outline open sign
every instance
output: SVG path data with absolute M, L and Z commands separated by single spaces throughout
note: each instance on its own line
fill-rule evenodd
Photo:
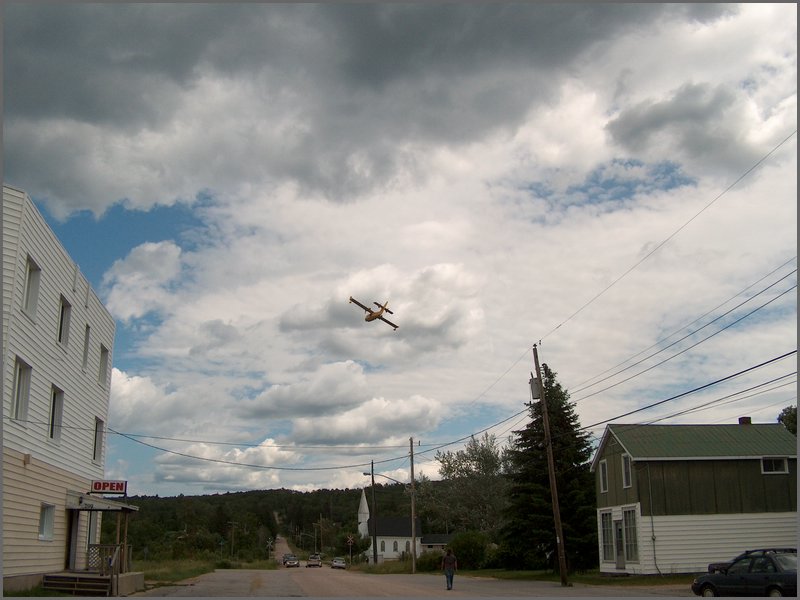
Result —
M 111 480 L 93 480 L 91 483 L 91 492 L 104 494 L 108 493 L 115 494 L 127 494 L 127 481 Z

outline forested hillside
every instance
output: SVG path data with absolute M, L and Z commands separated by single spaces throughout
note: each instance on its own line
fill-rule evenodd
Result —
M 302 492 L 281 489 L 196 496 L 159 497 L 155 496 L 135 496 L 127 498 L 126 502 L 139 507 L 139 511 L 131 514 L 128 529 L 128 542 L 133 548 L 133 558 L 191 558 L 230 557 L 247 560 L 267 557 L 267 542 L 278 534 L 285 536 L 298 548 L 311 550 L 314 546 L 328 554 L 342 554 L 349 550 L 346 542 L 348 534 L 357 537 L 357 515 L 361 494 L 361 489 L 325 490 Z M 410 516 L 410 497 L 402 485 L 377 485 L 375 495 L 381 516 Z M 102 526 L 102 542 L 116 543 L 117 521 L 114 513 L 105 513 Z M 371 492 L 367 492 L 371 504 Z

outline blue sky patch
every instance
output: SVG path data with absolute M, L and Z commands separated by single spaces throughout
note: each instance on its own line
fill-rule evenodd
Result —
M 186 231 L 203 225 L 194 212 L 194 207 L 184 204 L 177 204 L 170 206 L 157 206 L 148 211 L 128 210 L 120 204 L 116 204 L 97 220 L 90 211 L 79 212 L 64 222 L 57 221 L 46 210 L 45 205 L 34 198 L 35 203 L 47 222 L 66 250 L 96 291 L 100 290 L 103 275 L 115 261 L 128 255 L 131 249 L 144 243 L 174 240 L 179 244 Z

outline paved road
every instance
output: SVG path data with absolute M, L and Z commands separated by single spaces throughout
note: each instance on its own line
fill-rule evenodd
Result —
M 454 590 L 446 591 L 444 576 L 439 574 L 393 575 L 372 575 L 354 571 L 333 570 L 325 566 L 321 568 L 280 568 L 276 570 L 220 570 L 183 581 L 179 584 L 151 589 L 135 596 L 176 597 L 277 597 L 281 598 L 300 597 L 323 598 L 337 597 L 366 598 L 426 598 L 441 597 L 470 598 L 501 597 L 505 598 L 540 597 L 681 597 L 694 596 L 687 586 L 661 586 L 641 587 L 576 585 L 572 587 L 561 587 L 558 583 L 502 580 L 456 575 Z
M 568 588 L 549 582 L 514 581 L 456 575 L 454 589 L 446 591 L 444 576 L 440 574 L 419 573 L 415 575 L 374 575 L 355 571 L 333 570 L 327 565 L 320 568 L 305 568 L 302 563 L 300 568 L 280 568 L 276 570 L 218 570 L 168 586 L 155 588 L 134 595 L 157 597 L 271 597 L 285 598 L 298 597 L 323 598 L 337 597 L 366 598 L 426 598 L 441 597 L 470 598 L 499 597 L 507 598 L 538 597 L 681 597 L 694 596 L 688 586 L 592 586 L 577 584 Z M 285 538 L 277 537 L 274 551 L 277 559 L 291 551 Z

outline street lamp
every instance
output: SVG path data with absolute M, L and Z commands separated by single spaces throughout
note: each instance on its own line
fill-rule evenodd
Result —
M 412 573 L 416 573 L 416 525 L 415 502 L 415 491 L 413 483 L 413 478 L 410 485 L 402 482 L 389 476 L 378 473 L 377 475 L 385 478 L 402 485 L 407 488 L 410 487 L 411 495 L 411 534 L 412 540 L 411 544 L 412 568 Z M 372 475 L 373 507 L 375 503 L 374 496 L 374 474 L 374 465 L 371 473 L 364 472 L 363 475 Z M 373 537 L 373 547 L 375 547 L 376 541 L 376 534 Z M 377 519 L 375 524 L 377 527 Z M 375 562 L 377 562 L 377 558 L 375 558 Z

